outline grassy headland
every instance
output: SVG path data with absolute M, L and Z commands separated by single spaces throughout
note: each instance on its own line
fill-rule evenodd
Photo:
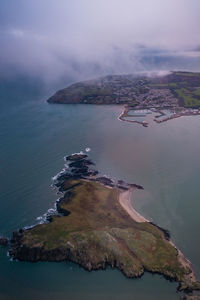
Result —
M 178 249 L 171 243 L 163 230 L 157 226 L 149 222 L 137 222 L 120 204 L 119 199 L 120 193 L 124 193 L 128 189 L 126 184 L 122 187 L 122 182 L 120 182 L 121 186 L 112 184 L 110 179 L 94 176 L 94 172 L 88 167 L 93 163 L 85 158 L 76 156 L 73 161 L 69 158 L 70 163 L 73 173 L 61 175 L 61 181 L 58 185 L 62 191 L 64 195 L 57 204 L 58 215 L 52 216 L 49 223 L 37 225 L 30 229 L 13 233 L 12 246 L 10 253 L 14 258 L 21 260 L 34 261 L 58 261 L 69 260 L 79 264 L 87 270 L 100 269 L 105 269 L 107 264 L 118 268 L 128 277 L 139 277 L 146 271 L 161 274 L 170 279 L 179 282 L 179 289 L 188 290 L 199 289 L 200 285 L 196 280 L 190 265 L 186 260 L 181 259 Z
M 124 104 L 138 108 L 140 107 L 151 108 L 171 107 L 172 108 L 179 107 L 193 108 L 200 107 L 200 93 L 198 89 L 200 88 L 200 73 L 184 72 L 171 72 L 167 75 L 163 76 L 156 76 L 126 75 L 111 75 L 88 81 L 76 83 L 55 93 L 53 96 L 48 99 L 48 103 L 61 103 L 66 104 L 73 103 L 96 104 Z

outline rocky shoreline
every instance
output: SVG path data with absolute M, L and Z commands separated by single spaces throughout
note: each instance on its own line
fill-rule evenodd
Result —
M 57 214 L 49 216 L 45 224 L 36 225 L 29 229 L 22 229 L 14 232 L 10 242 L 10 247 L 9 254 L 15 259 L 22 261 L 38 262 L 39 261 L 72 261 L 89 271 L 94 270 L 105 269 L 108 264 L 113 268 L 116 267 L 124 273 L 124 275 L 130 278 L 134 278 L 142 276 L 145 271 L 161 274 L 166 278 L 170 280 L 176 280 L 179 284 L 178 290 L 190 291 L 200 289 L 200 285 L 196 280 L 189 264 L 183 265 L 179 258 L 179 253 L 177 248 L 170 243 L 170 233 L 166 230 L 151 222 L 145 220 L 140 223 L 130 217 L 120 204 L 118 200 L 120 193 L 124 193 L 132 189 L 143 189 L 142 186 L 135 184 L 128 184 L 121 180 L 114 182 L 112 179 L 105 176 L 100 176 L 93 163 L 86 154 L 80 153 L 65 157 L 67 163 L 64 170 L 55 177 L 54 184 L 62 196 L 56 203 Z
M 57 188 L 58 193 L 62 195 L 56 202 L 57 217 L 64 216 L 68 216 L 71 212 L 62 209 L 62 204 L 66 197 L 70 196 L 70 190 L 81 183 L 75 183 L 66 188 L 65 185 L 66 180 L 77 180 L 82 179 L 97 182 L 107 187 L 113 188 L 115 187 L 121 190 L 121 191 L 128 190 L 131 188 L 135 188 L 141 190 L 145 188 L 139 184 L 125 183 L 122 179 L 115 182 L 110 178 L 106 176 L 98 176 L 99 172 L 94 169 L 95 164 L 89 159 L 87 154 L 80 152 L 65 157 L 64 159 L 67 163 L 62 171 L 56 175 L 53 184 Z M 45 252 L 42 248 L 38 247 L 30 249 L 22 246 L 23 233 L 29 229 L 21 229 L 18 231 L 14 231 L 11 239 L 10 240 L 11 249 L 9 250 L 9 254 L 15 259 L 23 261 L 30 261 L 34 262 L 41 261 L 63 261 L 68 260 L 70 261 L 79 262 L 74 260 L 61 249 L 55 251 Z M 5 237 L 5 238 L 0 239 L 0 245 L 8 245 L 9 239 Z M 52 216 L 47 214 L 45 222 L 52 222 Z M 97 266 L 94 266 L 88 269 L 85 264 L 85 268 L 89 270 L 97 269 Z M 104 262 L 103 265 L 98 267 L 104 269 L 107 262 Z M 110 265 L 114 267 L 114 263 Z

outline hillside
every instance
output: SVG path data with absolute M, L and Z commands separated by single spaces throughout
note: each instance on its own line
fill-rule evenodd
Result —
M 79 103 L 86 104 L 126 104 L 137 107 L 142 107 L 146 108 L 153 107 L 178 107 L 178 106 L 195 108 L 200 106 L 200 73 L 184 72 L 172 72 L 164 76 L 154 76 L 150 77 L 146 76 L 126 75 L 111 75 L 92 80 L 80 82 L 73 84 L 68 87 L 58 91 L 51 97 L 47 101 L 50 103 L 73 104 Z

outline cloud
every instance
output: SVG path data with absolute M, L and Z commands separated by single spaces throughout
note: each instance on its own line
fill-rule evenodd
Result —
M 200 68 L 196 61 L 199 56 L 198 48 L 200 44 L 200 37 L 199 33 L 200 21 L 198 13 L 200 9 L 200 0 L 170 0 L 166 1 L 154 0 L 59 0 L 20 0 L 16 1 L 10 0 L 1 0 L 0 7 L 0 76 L 22 73 L 37 76 L 47 81 L 55 81 L 69 73 L 73 79 L 80 79 L 101 74 L 116 73 L 131 73 L 153 68 L 178 67 Z M 186 62 L 184 66 L 184 57 Z M 173 65 L 176 60 L 177 64 Z

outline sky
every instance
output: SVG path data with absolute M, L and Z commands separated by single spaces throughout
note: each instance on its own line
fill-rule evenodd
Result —
M 200 0 L 72 0 L 0 0 L 0 77 L 11 76 L 21 74 L 38 77 L 47 82 L 52 82 L 69 75 L 75 80 L 108 74 L 121 74 L 155 70 L 171 70 L 176 69 L 200 71 L 200 17 Z

